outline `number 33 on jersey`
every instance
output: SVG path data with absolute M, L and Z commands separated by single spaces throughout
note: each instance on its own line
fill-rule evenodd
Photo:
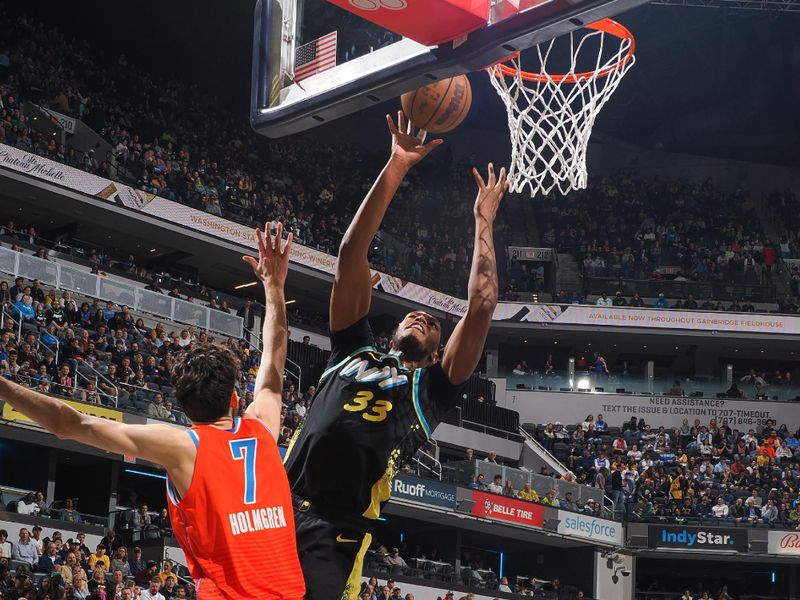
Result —
M 353 399 L 343 406 L 344 410 L 352 412 L 360 412 L 363 419 L 372 422 L 380 422 L 386 419 L 389 412 L 393 407 L 391 401 L 382 399 L 375 399 L 373 392 L 365 390 L 358 392 Z

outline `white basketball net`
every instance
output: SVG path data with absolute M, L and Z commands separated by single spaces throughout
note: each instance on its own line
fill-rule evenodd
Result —
M 540 68 L 541 81 L 527 81 L 523 79 L 519 56 L 507 63 L 518 72 L 514 76 L 504 76 L 497 65 L 488 68 L 491 82 L 506 105 L 512 145 L 512 155 L 508 178 L 510 191 L 519 193 L 529 186 L 532 197 L 538 194 L 548 194 L 556 187 L 562 194 L 587 187 L 586 155 L 589 140 L 596 117 L 634 62 L 634 56 L 623 62 L 633 42 L 602 31 L 586 30 L 591 32 L 579 35 L 569 33 L 571 57 L 567 76 L 574 76 L 579 72 L 577 64 L 586 43 L 593 38 L 600 48 L 593 72 L 586 77 L 563 79 L 546 73 L 547 62 L 554 45 L 555 40 L 536 45 Z M 614 47 L 619 46 L 617 51 L 608 52 L 607 47 Z

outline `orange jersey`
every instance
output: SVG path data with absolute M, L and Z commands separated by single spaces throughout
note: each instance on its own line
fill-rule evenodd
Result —
M 209 426 L 198 425 L 187 431 L 198 448 L 192 480 L 186 494 L 179 499 L 170 481 L 167 482 L 168 506 L 173 530 L 183 550 L 192 576 L 196 582 L 198 600 L 231 600 L 254 599 L 299 600 L 304 596 L 305 588 L 296 548 L 292 501 L 287 478 L 274 438 L 259 420 L 236 418 L 232 429 L 224 430 Z

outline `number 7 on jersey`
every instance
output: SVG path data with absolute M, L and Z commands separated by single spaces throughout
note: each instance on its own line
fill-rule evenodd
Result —
M 243 460 L 244 464 L 245 478 L 244 504 L 253 504 L 256 500 L 256 462 L 257 438 L 245 438 L 229 441 L 232 457 L 236 461 Z

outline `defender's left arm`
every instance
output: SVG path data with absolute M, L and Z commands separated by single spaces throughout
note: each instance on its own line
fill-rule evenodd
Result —
M 473 174 L 479 189 L 474 208 L 475 224 L 475 243 L 468 287 L 468 302 L 467 313 L 457 325 L 445 348 L 442 360 L 442 369 L 452 384 L 459 385 L 467 381 L 474 371 L 480 359 L 496 305 L 498 300 L 499 286 L 496 264 L 496 257 L 493 234 L 493 227 L 498 207 L 507 186 L 505 168 L 501 169 L 498 178 L 495 174 L 493 164 L 488 165 L 488 178 L 485 182 L 477 170 L 473 168 Z

